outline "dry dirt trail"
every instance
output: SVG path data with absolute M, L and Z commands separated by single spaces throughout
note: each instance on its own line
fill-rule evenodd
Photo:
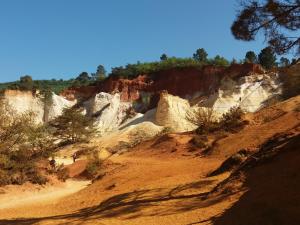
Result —
M 52 204 L 58 201 L 62 198 L 77 192 L 82 189 L 88 186 L 91 183 L 88 181 L 82 181 L 69 179 L 64 183 L 59 185 L 49 186 L 42 188 L 36 188 L 20 190 L 14 188 L 8 188 L 6 193 L 0 195 L 0 210 L 16 208 L 22 207 L 29 208 L 34 205 L 44 206 L 50 204 Z
M 151 148 L 141 149 L 121 155 L 111 156 L 103 169 L 106 175 L 101 179 L 82 189 L 83 185 L 71 194 L 65 187 L 56 192 L 45 189 L 45 193 L 37 197 L 33 194 L 25 200 L 26 204 L 11 205 L 4 209 L 0 207 L 0 225 L 16 224 L 29 225 L 53 225 L 60 224 L 64 225 L 79 224 L 107 224 L 111 225 L 158 224 L 169 225 L 178 224 L 187 224 L 191 221 L 197 221 L 202 218 L 201 214 L 215 215 L 214 211 L 208 210 L 207 206 L 202 204 L 201 196 L 216 185 L 218 178 L 204 178 L 210 169 L 219 166 L 220 160 L 196 158 L 194 153 L 188 153 L 183 147 L 188 140 L 190 136 L 180 135 L 176 138 L 177 152 L 168 144 L 155 149 Z M 143 145 L 145 147 L 152 146 L 151 142 Z M 201 209 L 201 213 L 193 211 Z M 180 220 L 177 219 L 180 213 Z

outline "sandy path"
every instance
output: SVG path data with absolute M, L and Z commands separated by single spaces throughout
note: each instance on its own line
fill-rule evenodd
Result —
M 0 195 L 0 209 L 4 209 L 15 208 L 34 205 L 47 204 L 52 204 L 61 198 L 72 194 L 77 192 L 82 189 L 88 186 L 90 183 L 89 181 L 67 180 L 64 184 L 57 186 L 49 186 L 44 188 L 32 190 L 21 191 L 17 192 L 13 191 L 8 191 L 7 193 Z

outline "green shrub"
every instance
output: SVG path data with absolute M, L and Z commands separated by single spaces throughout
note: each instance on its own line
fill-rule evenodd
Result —
M 53 121 L 50 122 L 50 126 L 55 129 L 55 135 L 65 142 L 69 142 L 71 143 L 88 141 L 91 137 L 92 138 L 96 130 L 95 131 L 94 124 L 94 120 L 93 118 L 89 118 L 83 114 L 81 109 L 73 108 L 65 108 L 63 111 L 62 115 L 58 117 Z
M 26 84 L 25 86 L 26 90 L 35 90 L 37 89 L 42 91 L 43 92 L 45 90 L 49 90 L 57 94 L 58 94 L 63 90 L 72 86 L 73 86 L 74 81 L 72 80 L 57 80 L 54 79 L 50 80 L 35 80 L 31 81 L 34 83 L 28 85 Z M 24 90 L 24 81 L 22 85 L 20 81 L 16 81 L 14 82 L 0 83 L 0 90 L 12 89 L 13 90 Z
M 63 166 L 62 166 L 58 168 L 56 174 L 58 179 L 62 181 L 66 181 L 69 177 L 69 173 L 68 169 Z
M 192 123 L 198 127 L 195 131 L 198 135 L 201 135 L 215 132 L 220 130 L 224 130 L 230 132 L 234 132 L 236 131 L 245 125 L 245 122 L 242 117 L 243 117 L 244 113 L 239 107 L 232 107 L 227 113 L 223 114 L 223 115 L 219 121 L 215 118 L 214 108 L 199 108 L 195 109 L 192 111 L 187 113 L 186 119 Z
M 192 111 L 187 113 L 186 118 L 187 120 L 198 127 L 196 130 L 196 133 L 200 135 L 203 134 L 205 134 L 213 132 L 218 129 L 218 123 L 216 120 L 214 110 L 213 108 L 206 108 L 202 107 L 204 108 L 199 108 L 195 109 Z
M 88 158 L 88 160 L 86 168 L 86 174 L 89 179 L 93 179 L 96 178 L 99 171 L 101 167 L 101 161 L 98 156 L 98 154 L 97 152 L 93 152 Z
M 242 118 L 244 114 L 244 111 L 239 107 L 232 107 L 227 113 L 223 114 L 223 115 L 220 121 L 219 120 L 220 127 L 226 131 L 231 131 L 229 132 L 236 131 L 245 125 L 245 123 L 243 119 Z
M 47 183 L 48 181 L 47 177 L 46 177 L 40 173 L 38 172 L 34 172 L 36 173 L 33 173 L 30 177 L 29 181 L 34 184 L 37 184 L 42 185 Z
M 37 162 L 46 158 L 52 149 L 52 141 L 49 137 L 49 135 L 46 131 L 46 128 L 35 124 L 33 118 L 34 118 L 34 114 L 27 112 L 20 115 L 16 114 L 2 99 L 0 102 L 0 168 L 0 185 L 15 184 L 22 184 L 26 182 L 41 184 L 47 183 L 47 178 L 41 174 L 41 169 L 37 167 Z
M 117 77 L 120 78 L 133 79 L 140 75 L 151 75 L 163 70 L 184 68 L 191 67 L 200 68 L 205 65 L 228 66 L 229 62 L 225 58 L 218 55 L 215 58 L 202 61 L 197 60 L 193 58 L 184 58 L 170 57 L 166 59 L 161 61 L 142 63 L 139 62 L 135 64 L 127 64 L 124 68 L 123 66 L 119 67 L 112 68 L 112 72 L 109 76 Z

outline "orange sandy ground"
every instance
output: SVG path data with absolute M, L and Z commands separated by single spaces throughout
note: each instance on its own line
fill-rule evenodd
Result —
M 218 168 L 226 158 L 243 148 L 256 151 L 260 145 L 275 134 L 299 129 L 300 113 L 295 108 L 300 103 L 300 96 L 278 105 L 247 116 L 251 123 L 239 133 L 231 134 L 217 142 L 209 155 L 202 158 L 199 149 L 192 148 L 189 142 L 193 134 L 174 134 L 143 143 L 128 152 L 121 155 L 116 155 L 107 160 L 103 166 L 103 177 L 79 192 L 54 201 L 50 200 L 38 204 L 34 202 L 22 206 L 0 209 L 0 225 L 15 224 L 41 224 L 45 225 L 60 224 L 104 224 L 115 225 L 146 224 L 161 225 L 222 224 L 251 225 L 256 224 L 260 225 L 299 224 L 292 215 L 300 213 L 300 181 L 299 176 L 300 166 L 299 141 L 289 147 L 289 151 L 270 163 L 253 169 L 247 176 L 230 184 L 234 192 L 216 194 L 205 199 L 206 193 L 210 191 L 220 182 L 227 178 L 230 174 L 226 173 L 213 177 L 205 177 L 208 173 Z M 282 219 L 285 215 L 289 215 L 288 223 L 283 223 Z M 262 208 L 262 214 L 250 214 Z M 262 219 L 253 220 L 254 215 L 260 215 Z

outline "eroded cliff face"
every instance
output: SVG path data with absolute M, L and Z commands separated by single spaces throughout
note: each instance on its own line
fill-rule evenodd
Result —
M 219 67 L 207 66 L 199 70 L 195 68 L 189 68 L 168 70 L 147 76 L 140 76 L 133 80 L 110 78 L 96 86 L 80 87 L 66 90 L 63 93 L 65 97 L 53 95 L 51 103 L 47 108 L 41 98 L 31 92 L 7 91 L 5 94 L 7 101 L 20 113 L 27 111 L 33 111 L 36 115 L 36 121 L 41 123 L 61 115 L 62 111 L 64 107 L 72 107 L 76 102 L 65 99 L 80 100 L 80 105 L 85 109 L 87 116 L 95 118 L 99 134 L 105 135 L 119 131 L 131 129 L 144 123 L 156 128 L 154 133 L 166 126 L 175 132 L 193 131 L 196 127 L 187 118 L 187 113 L 191 112 L 198 107 L 206 107 L 213 108 L 217 120 L 232 107 L 238 106 L 247 112 L 253 112 L 263 107 L 266 101 L 281 92 L 281 86 L 277 74 L 271 73 L 264 73 L 259 66 L 252 64 L 246 64 L 244 65 L 233 65 L 229 67 Z M 145 114 L 138 113 L 133 118 L 130 112 L 131 108 L 137 105 L 144 110 Z M 140 99 L 145 99 L 145 103 Z M 147 109 L 153 109 L 148 112 Z
M 17 114 L 21 114 L 26 112 L 30 112 L 34 113 L 36 123 L 43 123 L 48 121 L 62 114 L 63 108 L 68 108 L 73 106 L 77 102 L 73 101 L 69 101 L 58 95 L 52 94 L 52 99 L 48 101 L 46 106 L 44 102 L 41 97 L 37 93 L 29 91 L 10 90 L 6 90 L 3 94 L 4 99 Z
M 209 95 L 217 91 L 221 84 L 221 80 L 225 77 L 229 77 L 233 79 L 238 79 L 241 77 L 251 74 L 262 74 L 263 71 L 259 65 L 253 64 L 234 64 L 228 67 L 214 66 L 204 66 L 203 68 L 199 69 L 192 67 L 171 69 L 162 71 L 152 74 L 138 76 L 138 77 L 132 80 L 115 78 L 116 77 L 111 77 L 100 83 L 94 86 L 71 88 L 60 94 L 70 100 L 79 99 L 86 99 L 94 96 L 98 93 L 103 92 L 114 94 L 115 93 L 120 93 L 120 100 L 130 102 L 140 99 L 142 93 L 151 93 L 154 97 L 152 104 L 153 106 L 157 104 L 158 100 L 159 93 L 164 90 L 173 95 L 188 99 L 191 99 L 200 95 Z
M 6 90 L 3 95 L 4 99 L 8 104 L 17 114 L 21 114 L 29 111 L 34 113 L 35 117 L 35 121 L 38 123 L 42 123 L 44 119 L 44 105 L 41 99 L 36 97 L 35 93 L 28 91 L 10 90 Z
M 112 95 L 108 93 L 100 92 L 82 104 L 85 109 L 87 116 L 95 118 L 95 124 L 97 129 L 101 135 L 111 132 L 115 130 L 124 122 L 128 119 L 128 111 L 131 107 L 131 103 L 126 102 L 122 102 L 120 98 L 120 94 L 117 93 Z
M 235 79 L 228 77 L 223 78 L 220 82 L 220 86 L 214 93 L 203 98 L 196 98 L 191 101 L 163 92 L 161 94 L 155 114 L 155 118 L 154 122 L 158 125 L 172 128 L 172 130 L 179 132 L 194 130 L 196 128 L 186 117 L 191 116 L 195 109 L 202 108 L 201 110 L 205 110 L 212 109 L 213 118 L 217 120 L 221 118 L 223 114 L 229 111 L 233 107 L 239 107 L 246 112 L 254 112 L 266 106 L 268 100 L 281 93 L 281 84 L 278 75 L 274 73 L 270 73 L 268 74 L 253 74 Z
M 62 114 L 64 108 L 70 108 L 76 104 L 76 100 L 70 101 L 64 98 L 53 93 L 52 96 L 51 105 L 50 103 L 49 107 L 44 108 L 44 122 L 52 120 Z
M 252 74 L 248 76 L 242 77 L 235 80 L 230 78 L 225 78 L 221 81 L 221 85 L 217 92 L 209 96 L 206 101 L 204 101 L 199 105 L 203 105 L 213 107 L 216 113 L 220 116 L 228 111 L 231 107 L 239 107 L 246 112 L 254 112 L 258 110 L 266 105 L 268 100 L 276 96 L 281 94 L 282 90 L 280 80 L 278 74 L 274 73 L 270 73 L 266 74 Z
M 201 69 L 193 68 L 173 69 L 165 71 L 162 71 L 154 75 L 154 81 L 149 89 L 150 91 L 154 92 L 158 92 L 164 90 L 173 95 L 178 96 L 182 98 L 191 99 L 200 95 L 209 95 L 214 93 L 220 88 L 222 79 L 229 77 L 233 79 L 237 79 L 241 77 L 256 73 L 260 74 L 264 72 L 262 70 L 259 65 L 251 64 L 234 64 L 228 67 L 205 66 Z
M 59 95 L 70 101 L 79 100 L 86 100 L 94 96 L 98 93 L 100 92 L 99 88 L 95 86 L 84 86 L 80 87 L 71 87 L 62 91 Z
M 187 120 L 187 113 L 191 111 L 191 107 L 188 101 L 179 97 L 171 95 L 165 92 L 161 93 L 159 102 L 156 110 L 155 117 L 155 123 L 158 125 L 166 127 L 171 128 L 172 131 L 181 132 L 193 130 L 197 128 L 196 126 Z
M 104 92 L 111 93 L 120 93 L 120 99 L 123 101 L 134 101 L 140 98 L 140 93 L 143 91 L 148 91 L 150 86 L 152 82 L 146 75 L 142 75 L 132 80 L 124 79 L 120 79 L 112 77 L 108 79 L 99 86 L 99 89 L 103 90 Z

